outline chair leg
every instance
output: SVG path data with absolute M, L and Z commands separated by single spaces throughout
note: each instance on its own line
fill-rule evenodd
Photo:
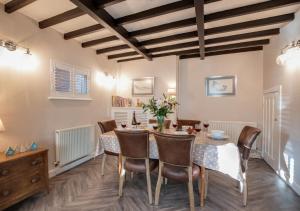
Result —
M 122 166 L 121 168 L 122 164 L 122 156 L 123 155 L 119 154 L 118 159 L 118 171 L 120 176 L 121 172 Z
M 130 179 L 132 180 L 134 176 L 134 172 L 130 172 Z
M 164 184 L 167 185 L 168 181 L 168 179 L 166 178 L 164 178 Z
M 194 199 L 193 185 L 192 176 L 192 167 L 188 167 L 188 174 L 189 178 L 188 185 L 189 198 L 190 206 L 190 210 L 193 211 L 195 210 Z
M 200 202 L 200 206 L 203 207 L 204 205 L 204 200 L 206 196 L 205 197 L 206 193 L 205 195 L 206 183 L 206 178 L 205 173 L 206 175 L 206 171 L 205 167 L 201 167 L 201 191 Z
M 246 206 L 247 204 L 248 189 L 247 184 L 247 180 L 246 173 L 243 173 L 243 206 Z
M 146 166 L 146 170 L 147 186 L 148 192 L 149 204 L 152 204 L 152 192 L 151 185 L 150 170 L 149 159 L 147 159 L 145 160 Z
M 122 160 L 121 165 L 119 179 L 119 197 L 123 196 L 122 195 L 123 190 L 123 186 L 124 182 L 125 174 L 126 173 L 124 168 L 124 164 L 126 160 L 126 158 L 124 157 L 120 160 Z
M 107 156 L 104 152 L 102 160 L 101 173 L 102 177 L 104 175 L 104 171 L 106 159 Z
M 163 164 L 160 160 L 159 162 L 159 170 L 157 183 L 156 187 L 155 198 L 155 205 L 158 205 L 159 203 L 160 192 L 161 188 L 162 180 L 162 170 Z

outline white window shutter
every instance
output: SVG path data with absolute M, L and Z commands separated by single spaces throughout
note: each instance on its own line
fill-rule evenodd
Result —
M 84 99 L 90 100 L 90 94 L 89 96 L 90 88 L 90 71 L 77 68 L 71 65 L 70 65 L 55 61 L 51 61 L 51 72 L 50 76 L 51 86 L 51 90 L 50 99 L 79 99 L 86 100 Z

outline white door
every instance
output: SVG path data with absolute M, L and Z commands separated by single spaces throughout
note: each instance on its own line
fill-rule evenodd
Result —
M 280 121 L 281 123 L 280 114 L 280 102 L 281 96 L 280 98 L 281 93 L 280 88 L 271 90 L 264 93 L 263 102 L 263 140 L 262 153 L 263 157 L 268 164 L 277 172 L 280 168 L 280 132 L 281 126 Z

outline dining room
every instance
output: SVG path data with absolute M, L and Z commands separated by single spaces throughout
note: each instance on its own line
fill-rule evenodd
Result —
M 300 84 L 300 0 L 57 0 L 0 0 L 0 210 L 14 211 L 157 210 L 229 210 L 254 211 L 285 210 L 292 211 L 300 210 Z

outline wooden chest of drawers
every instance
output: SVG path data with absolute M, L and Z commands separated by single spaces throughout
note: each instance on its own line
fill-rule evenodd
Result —
M 41 191 L 45 191 L 49 192 L 48 165 L 48 150 L 43 149 L 39 149 L 39 150 L 21 153 L 14 155 L 16 156 L 6 157 L 2 152 L 0 155 L 0 211 L 28 197 Z

